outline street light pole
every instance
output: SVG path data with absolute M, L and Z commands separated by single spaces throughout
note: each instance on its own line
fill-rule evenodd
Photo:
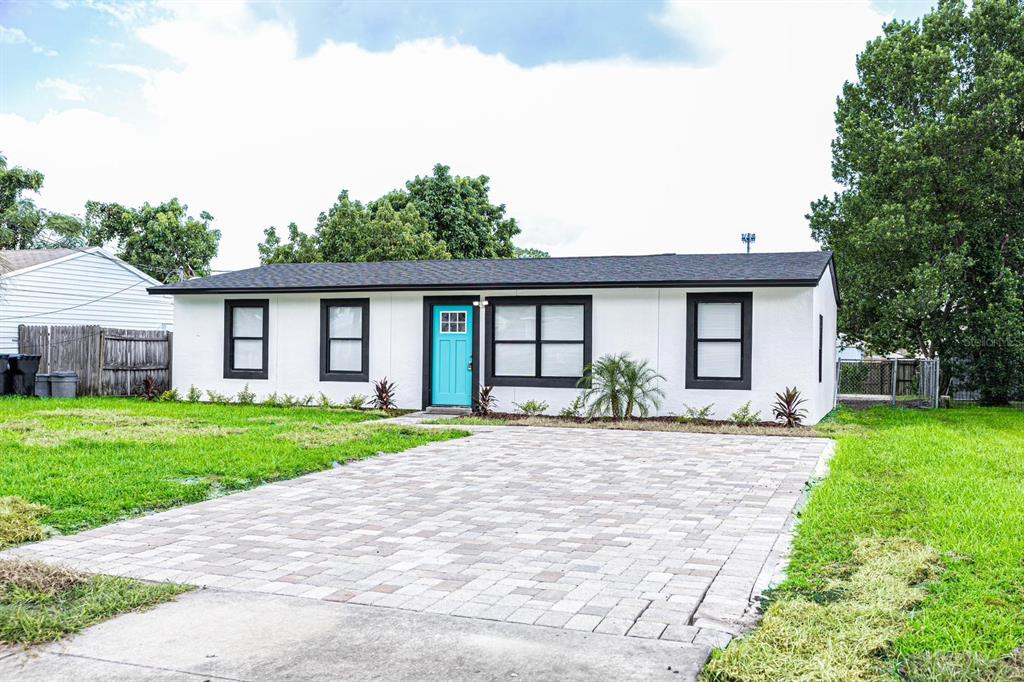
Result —
M 741 233 L 741 239 L 746 246 L 746 253 L 750 253 L 751 249 L 751 245 L 756 239 L 756 233 Z

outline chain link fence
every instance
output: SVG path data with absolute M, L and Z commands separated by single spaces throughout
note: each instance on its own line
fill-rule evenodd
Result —
M 905 407 L 932 408 L 939 406 L 940 394 L 939 374 L 940 368 L 938 359 L 907 359 L 851 360 L 841 359 L 837 364 L 836 403 L 854 407 L 867 407 L 880 404 Z

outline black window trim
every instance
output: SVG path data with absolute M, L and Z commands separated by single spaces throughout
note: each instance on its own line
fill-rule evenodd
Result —
M 357 382 L 369 382 L 369 342 L 370 298 L 331 298 L 320 300 L 320 381 Z M 330 307 L 357 307 L 362 309 L 361 322 L 361 360 L 361 369 L 357 371 L 349 371 L 329 370 L 330 340 L 358 340 L 353 337 L 329 337 L 330 328 L 329 321 L 329 311 Z
M 818 383 L 823 383 L 823 352 L 824 330 L 824 316 L 819 313 L 819 323 L 818 362 Z
M 223 356 L 224 372 L 224 378 L 235 379 L 255 379 L 264 380 L 268 378 L 269 338 L 269 299 L 224 299 L 224 352 Z M 234 337 L 233 322 L 233 311 L 237 308 L 259 308 L 263 311 L 262 326 L 262 337 Z M 234 369 L 234 343 L 236 339 L 262 340 L 262 368 L 257 370 L 249 369 Z
M 739 390 L 751 390 L 752 338 L 752 292 L 716 292 L 714 293 L 687 293 L 686 348 L 686 389 Z M 737 339 L 697 339 L 697 308 L 700 303 L 741 303 L 741 337 Z M 741 342 L 741 374 L 739 378 L 701 378 L 697 376 L 697 365 L 698 341 L 709 342 Z
M 544 305 L 583 305 L 583 370 L 592 363 L 592 297 L 588 295 L 570 296 L 556 296 L 518 297 L 489 297 L 486 318 L 486 384 L 494 386 L 576 388 L 581 377 L 546 377 L 539 374 L 542 370 L 541 355 L 544 344 L 580 344 L 579 340 L 542 340 L 541 335 L 541 314 L 540 307 Z M 494 310 L 500 305 L 510 305 L 535 306 L 535 338 L 531 340 L 503 340 L 499 343 L 522 343 L 535 345 L 535 376 L 496 376 L 494 372 L 495 344 L 498 342 L 495 337 L 495 317 Z

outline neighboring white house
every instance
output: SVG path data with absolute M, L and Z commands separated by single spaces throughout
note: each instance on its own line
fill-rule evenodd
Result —
M 830 252 L 805 253 L 623 256 L 567 258 L 271 265 L 152 288 L 151 293 L 175 295 L 174 386 L 183 391 L 192 386 L 234 395 L 247 384 L 257 395 L 325 393 L 336 401 L 354 394 L 372 394 L 372 381 L 385 377 L 397 383 L 400 407 L 470 406 L 481 385 L 494 386 L 499 410 L 514 411 L 513 402 L 546 401 L 552 414 L 571 403 L 579 391 L 576 386 L 586 364 L 606 354 L 626 352 L 649 363 L 666 379 L 660 384 L 667 395 L 659 414 L 682 414 L 688 406 L 714 405 L 714 416 L 723 419 L 747 401 L 769 421 L 775 393 L 795 385 L 807 399 L 808 422 L 816 422 L 833 408 L 838 297 Z
M 41 249 L 0 251 L 2 270 L 0 277 L 0 353 L 18 353 L 18 328 L 19 324 L 38 325 L 75 325 L 84 324 L 137 329 L 171 329 L 173 321 L 173 302 L 170 296 L 149 296 L 146 289 L 160 282 L 98 247 L 80 249 Z

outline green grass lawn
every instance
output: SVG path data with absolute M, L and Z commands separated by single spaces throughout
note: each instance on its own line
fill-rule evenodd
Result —
M 823 431 L 831 430 L 839 445 L 828 478 L 815 489 L 800 519 L 786 582 L 773 594 L 763 629 L 710 667 L 711 679 L 781 679 L 785 674 L 743 667 L 754 659 L 766 660 L 761 648 L 771 640 L 784 649 L 807 634 L 810 623 L 783 617 L 787 613 L 808 613 L 811 604 L 825 605 L 843 600 L 845 611 L 855 608 L 860 596 L 849 588 L 849 576 L 864 564 L 854 556 L 861 543 L 879 538 L 892 538 L 891 548 L 903 544 L 909 552 L 919 552 L 922 546 L 936 551 L 942 565 L 932 574 L 923 558 L 917 568 L 934 576 L 924 583 L 920 600 L 909 599 L 898 632 L 871 655 L 881 677 L 901 674 L 910 679 L 1024 679 L 1024 659 L 994 663 L 1024 644 L 1024 410 L 985 408 L 922 411 L 882 408 L 861 412 L 840 411 Z M 824 640 L 807 651 L 824 651 Z
M 207 499 L 212 495 L 297 476 L 379 453 L 393 453 L 434 441 L 467 435 L 457 430 L 429 430 L 370 424 L 382 414 L 317 408 L 281 408 L 258 406 L 147 402 L 138 399 L 88 398 L 73 400 L 0 398 L 0 529 L 8 525 L 23 533 L 24 527 L 5 522 L 5 510 L 24 508 L 20 501 L 12 507 L 10 496 L 47 507 L 37 520 L 65 534 L 150 511 Z

